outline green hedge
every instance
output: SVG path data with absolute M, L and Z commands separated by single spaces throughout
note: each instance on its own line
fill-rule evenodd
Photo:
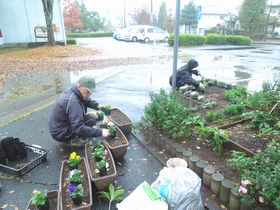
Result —
M 75 45 L 76 44 L 76 40 L 74 39 L 69 39 L 67 38 L 66 42 L 67 44 L 71 44 Z
M 249 37 L 245 36 L 236 36 L 232 35 L 228 36 L 216 34 L 209 34 L 205 36 L 189 34 L 179 34 L 179 40 L 178 45 L 181 46 L 193 46 L 206 44 L 213 45 L 251 45 L 251 40 Z M 174 34 L 172 34 L 169 39 L 168 42 L 170 46 L 174 46 Z
M 188 46 L 203 45 L 205 41 L 205 37 L 204 36 L 189 34 L 179 34 L 179 40 L 178 45 L 181 46 Z M 173 46 L 174 44 L 174 35 L 172 34 L 169 39 L 169 42 L 168 40 L 169 45 Z
M 216 45 L 251 45 L 251 40 L 249 37 L 245 36 L 236 36 L 232 35 L 228 36 L 216 34 L 209 34 L 204 37 L 206 37 L 206 41 L 205 44 Z
M 66 33 L 67 38 L 81 38 L 96 37 L 112 37 L 113 33 L 111 32 L 108 32 L 104 33 Z

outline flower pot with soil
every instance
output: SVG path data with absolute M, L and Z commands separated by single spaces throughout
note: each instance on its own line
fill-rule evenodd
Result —
M 29 207 L 30 206 L 34 208 L 34 209 L 45 210 L 49 210 L 49 204 L 48 195 L 47 191 L 42 192 L 37 190 L 34 190 L 33 193 L 30 203 Z
M 80 186 L 75 184 L 73 185 L 66 180 L 69 176 L 70 172 L 67 161 L 62 161 L 62 165 L 60 173 L 60 178 L 59 189 L 61 193 L 60 204 L 60 209 L 63 210 L 74 210 L 72 209 L 79 210 L 90 210 L 92 205 L 92 190 L 90 178 L 85 159 L 81 157 L 81 160 L 78 166 L 77 170 L 81 171 L 81 174 L 83 177 L 81 181 L 81 185 L 83 188 L 83 198 L 81 204 L 75 204 L 72 199 L 71 194 L 70 192 L 69 194 L 69 186 L 76 186 L 74 187 Z
M 68 185 L 68 187 L 67 191 L 70 196 L 72 200 L 75 205 L 79 205 L 82 204 L 83 201 L 84 189 L 82 185 L 82 184 L 77 185 L 73 184 L 69 184 L 71 185 Z
M 116 137 L 110 136 L 109 136 L 105 138 L 105 142 L 110 150 L 113 156 L 116 160 L 122 159 L 124 156 L 126 154 L 129 143 L 127 140 L 127 139 L 120 129 L 117 126 L 116 129 Z
M 100 170 L 97 168 L 97 163 L 94 157 L 91 155 L 93 150 L 94 149 L 92 144 L 86 144 L 85 149 L 86 162 L 89 170 L 89 174 L 92 182 L 93 182 L 96 187 L 98 191 L 107 189 L 110 183 L 113 183 L 116 178 L 116 169 L 114 160 L 112 155 L 109 149 L 105 143 L 101 141 L 101 143 L 104 147 L 105 151 L 105 156 L 103 160 L 107 163 L 104 164 L 107 165 L 106 171 L 106 175 L 102 176 L 101 175 L 99 170 L 99 174 L 96 169 Z
M 59 206 L 60 202 L 59 204 L 60 195 L 59 191 L 55 190 L 57 191 L 51 191 L 47 193 L 47 199 L 49 207 L 48 209 L 51 210 L 59 210 Z M 37 206 L 33 205 L 32 206 L 32 201 L 31 199 L 28 205 L 27 210 L 38 210 Z
M 132 129 L 132 122 L 126 114 L 125 114 L 120 110 L 116 108 L 113 108 L 111 112 L 111 117 L 113 121 L 119 128 L 124 134 L 126 136 L 128 136 L 130 133 Z

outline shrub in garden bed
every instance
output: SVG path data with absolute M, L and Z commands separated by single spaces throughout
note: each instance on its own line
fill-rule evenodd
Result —
M 216 45 L 250 45 L 251 43 L 251 39 L 249 37 L 243 36 L 228 36 L 217 34 L 209 34 L 205 36 L 206 39 L 205 44 Z
M 242 201 L 246 204 L 251 204 L 252 207 L 260 206 L 267 207 L 272 210 L 280 208 L 280 181 L 280 142 L 273 141 L 269 143 L 266 151 L 258 153 L 252 157 L 246 157 L 244 153 L 238 152 L 236 151 L 232 152 L 232 157 L 228 163 L 231 166 L 237 169 L 240 175 L 241 183 L 239 187 L 239 191 L 242 197 Z
M 205 37 L 200 35 L 186 34 L 179 34 L 179 38 L 178 45 L 181 46 L 190 46 L 203 45 L 205 41 Z M 169 45 L 172 46 L 174 45 L 174 35 L 171 35 L 168 41 Z
M 70 45 L 76 45 L 76 40 L 74 39 L 68 39 L 67 37 L 66 43 Z

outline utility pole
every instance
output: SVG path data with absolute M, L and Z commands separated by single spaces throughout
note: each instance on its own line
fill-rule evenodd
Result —
M 172 84 L 172 91 L 175 92 L 176 88 L 176 84 L 177 66 L 178 48 L 178 42 L 179 26 L 180 8 L 180 0 L 176 0 L 176 14 L 175 27 L 174 40 L 174 44 L 173 61 L 173 67 Z
M 124 1 L 124 6 L 123 4 L 124 10 L 124 12 L 123 17 L 124 15 L 123 19 L 124 23 L 124 27 L 126 27 L 126 7 L 125 0 Z

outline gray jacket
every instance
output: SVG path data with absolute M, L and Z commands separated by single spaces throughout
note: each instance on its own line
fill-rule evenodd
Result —
M 51 134 L 53 138 L 59 141 L 68 141 L 70 136 L 76 136 L 84 138 L 102 136 L 102 130 L 85 125 L 85 121 L 84 121 L 87 110 L 87 107 L 95 109 L 98 109 L 99 104 L 93 100 L 85 100 L 80 93 L 76 86 L 74 86 L 69 89 L 65 91 L 60 95 L 55 104 L 51 113 L 49 124 L 49 129 Z

